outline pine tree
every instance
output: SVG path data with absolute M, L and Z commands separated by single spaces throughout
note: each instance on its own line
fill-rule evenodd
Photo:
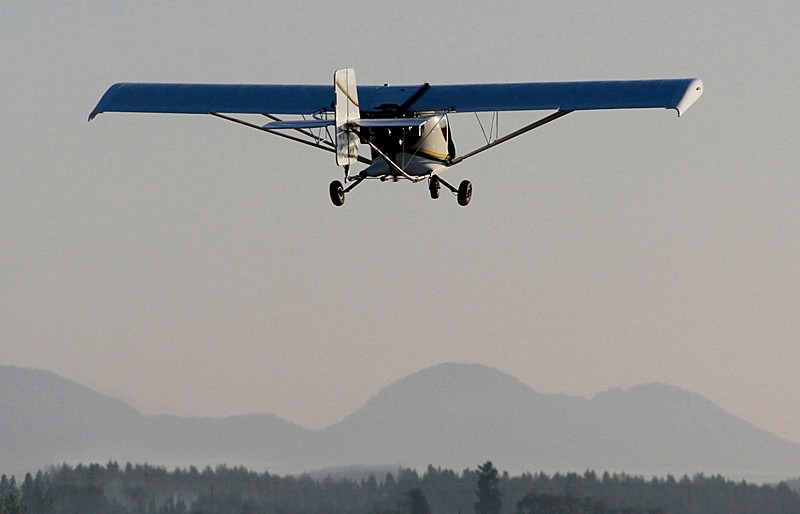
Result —
M 476 492 L 478 499 L 473 505 L 475 514 L 500 514 L 502 505 L 502 495 L 499 488 L 498 472 L 490 460 L 482 465 L 478 466 L 478 482 Z
M 404 512 L 408 514 L 431 514 L 431 510 L 427 501 L 420 488 L 416 488 L 404 493 L 406 498 Z

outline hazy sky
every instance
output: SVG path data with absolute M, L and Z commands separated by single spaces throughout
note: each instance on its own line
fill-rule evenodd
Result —
M 511 374 L 537 390 L 589 396 L 609 388 L 659 380 L 695 391 L 764 429 L 800 443 L 800 145 L 800 59 L 799 10 L 795 1 L 665 2 L 338 2 L 150 2 L 0 2 L 0 113 L 0 363 L 47 369 L 129 402 L 146 413 L 216 416 L 269 411 L 307 427 L 321 427 L 343 418 L 389 382 L 443 361 L 480 362 Z M 89 124 L 85 119 L 109 84 L 120 81 L 302 83 L 329 84 L 336 67 L 354 66 L 360 83 L 399 84 L 701 77 L 706 94 L 681 119 L 664 110 L 577 113 L 472 159 L 444 175 L 449 181 L 473 180 L 472 205 L 462 209 L 450 195 L 433 202 L 423 184 L 365 182 L 337 209 L 328 201 L 328 182 L 341 176 L 332 156 L 210 117 L 105 113 Z M 458 149 L 465 151 L 482 143 L 474 115 L 451 119 Z M 508 131 L 547 113 L 501 115 L 500 128 Z

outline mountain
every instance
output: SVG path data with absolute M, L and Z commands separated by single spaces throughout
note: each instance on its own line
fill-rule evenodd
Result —
M 510 469 L 528 469 L 541 467 L 541 458 L 528 460 L 524 465 L 516 455 L 523 449 L 520 444 L 539 449 L 540 454 L 557 445 L 564 431 L 559 427 L 559 423 L 576 424 L 581 408 L 587 401 L 583 398 L 538 393 L 511 376 L 481 365 L 443 364 L 413 374 L 383 389 L 361 408 L 340 422 L 321 431 L 319 437 L 325 446 L 318 449 L 332 461 L 377 462 L 423 465 L 434 463 L 456 468 L 471 467 L 488 458 Z
M 318 450 L 331 461 L 400 463 L 423 467 L 430 463 L 461 469 L 489 459 L 508 471 L 606 470 L 660 475 L 702 472 L 764 480 L 792 477 L 800 473 L 800 445 L 782 439 L 728 413 L 702 397 L 665 384 L 646 384 L 625 390 L 613 389 L 590 398 L 536 392 L 507 374 L 481 365 L 443 364 L 413 374 L 383 389 L 361 408 L 342 421 L 322 431 L 320 439 L 326 444 Z
M 88 455 L 101 455 L 117 448 L 119 443 L 119 435 L 129 427 L 137 428 L 142 421 L 139 413 L 123 402 L 102 394 L 46 371 L 24 369 L 13 367 L 0 367 L 0 463 L 3 467 L 36 466 L 50 462 L 69 461 L 84 458 Z
M 46 371 L 0 366 L 0 451 L 0 473 L 23 474 L 52 464 L 109 461 L 163 464 L 171 466 L 214 465 L 221 463 L 245 464 L 260 469 L 280 467 L 294 459 L 308 431 L 271 414 L 214 418 L 188 418 L 164 415 L 146 416 L 123 402 Z
M 146 416 L 122 402 L 48 372 L 0 366 L 0 472 L 20 474 L 52 463 L 97 461 L 144 462 L 172 466 L 239 465 L 281 473 L 351 465 L 425 467 L 429 464 L 460 470 L 490 459 L 499 467 L 513 472 L 530 471 L 608 470 L 644 474 L 719 473 L 729 477 L 768 480 L 796 477 L 800 471 L 800 445 L 783 440 L 723 410 L 700 396 L 665 384 L 648 384 L 626 389 L 613 389 L 590 398 L 536 392 L 508 374 L 477 364 L 442 364 L 412 374 L 382 389 L 359 410 L 325 429 L 310 431 L 270 414 L 213 419 L 170 416 Z

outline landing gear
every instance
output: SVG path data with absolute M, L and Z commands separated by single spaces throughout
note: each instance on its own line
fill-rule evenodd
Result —
M 329 190 L 331 200 L 334 205 L 338 207 L 343 205 L 345 200 L 345 194 L 343 186 L 340 181 L 334 181 L 330 183 Z
M 467 180 L 463 180 L 457 189 L 449 183 L 438 176 L 431 176 L 429 180 L 429 188 L 432 198 L 438 198 L 440 186 L 443 186 L 450 190 L 457 198 L 459 205 L 463 206 L 467 206 L 470 202 L 472 194 L 472 186 L 471 182 Z
M 458 205 L 466 206 L 470 203 L 472 194 L 472 186 L 471 182 L 467 180 L 463 180 L 457 188 L 439 177 L 434 175 L 428 178 L 429 181 L 428 186 L 430 195 L 432 199 L 439 199 L 441 188 L 445 187 L 457 196 Z M 341 181 L 336 180 L 330 183 L 329 188 L 330 198 L 334 206 L 339 207 L 345 203 L 346 194 L 368 177 L 364 173 L 355 178 L 350 180 L 354 182 L 346 188 Z M 382 181 L 385 178 L 381 177 Z
M 457 196 L 457 200 L 460 206 L 467 206 L 471 200 L 472 192 L 472 186 L 471 182 L 467 180 L 463 180 L 460 184 L 458 189 Z
M 434 175 L 430 177 L 429 182 L 429 187 L 430 195 L 432 199 L 439 199 L 441 185 L 438 177 Z

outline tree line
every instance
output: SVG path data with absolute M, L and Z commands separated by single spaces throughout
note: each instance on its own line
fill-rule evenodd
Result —
M 571 473 L 510 475 L 498 471 L 491 462 L 460 472 L 429 466 L 423 474 L 411 469 L 402 469 L 377 477 L 373 474 L 361 479 L 313 478 L 309 475 L 283 476 L 256 472 L 240 467 L 177 468 L 171 471 L 161 467 L 110 462 L 105 465 L 96 464 L 55 467 L 35 475 L 27 474 L 19 484 L 14 477 L 0 476 L 0 514 L 382 514 L 663 514 L 667 513 L 706 514 L 800 514 L 800 495 L 786 484 L 758 485 L 728 480 L 720 476 L 709 476 L 650 478 L 621 474 Z

